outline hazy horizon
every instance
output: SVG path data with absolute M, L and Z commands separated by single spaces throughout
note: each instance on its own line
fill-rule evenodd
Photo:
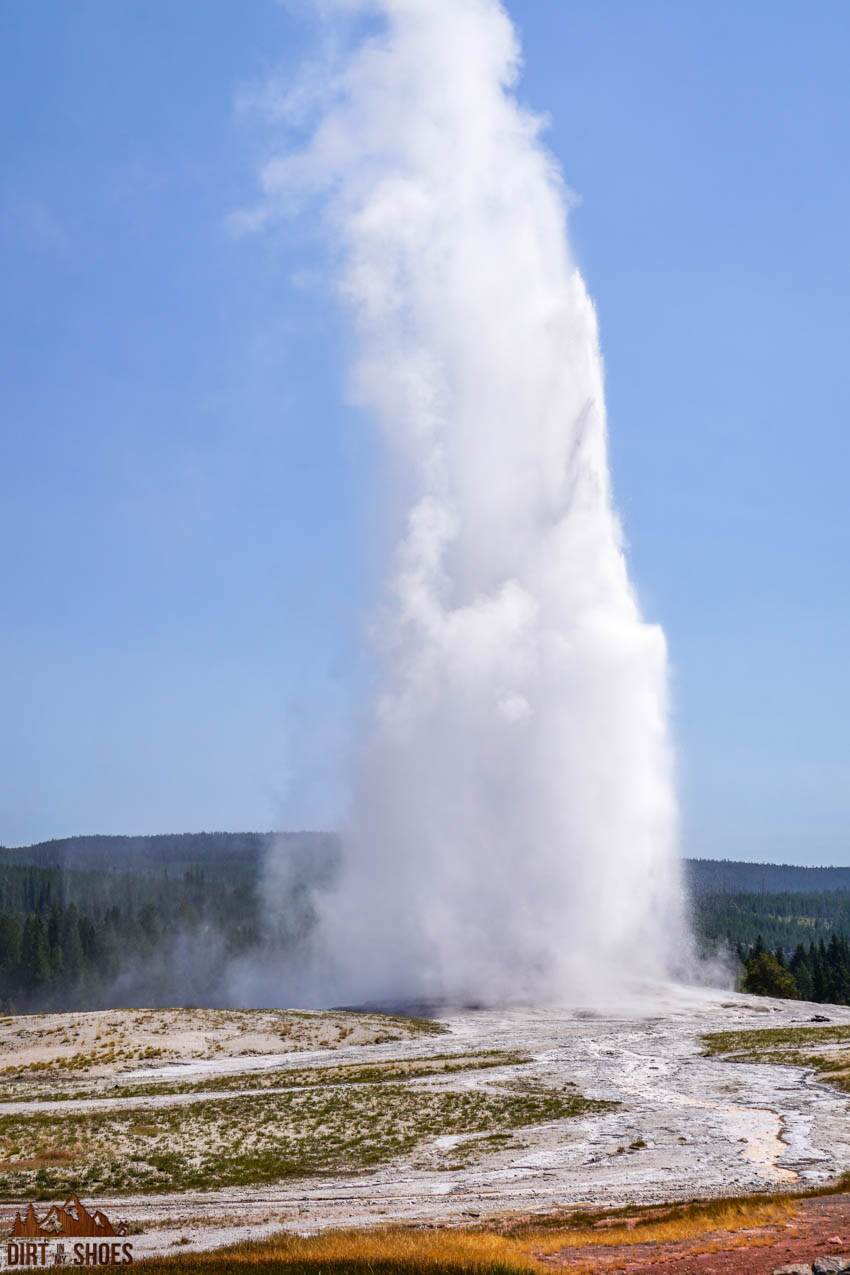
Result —
M 209 827 L 197 829 L 170 829 L 153 832 L 124 832 L 108 831 L 70 833 L 11 844 L 0 840 L 0 850 L 23 850 L 37 846 L 92 837 L 111 839 L 121 838 L 147 840 L 158 837 L 209 835 L 255 836 L 262 837 L 290 836 L 300 834 L 339 836 L 341 829 L 333 827 L 302 827 L 258 829 L 242 828 L 226 829 Z M 731 862 L 759 865 L 811 868 L 850 868 L 850 863 L 804 862 L 785 859 L 750 858 L 745 855 L 719 854 L 692 854 L 685 847 L 682 851 L 682 858 L 686 861 Z

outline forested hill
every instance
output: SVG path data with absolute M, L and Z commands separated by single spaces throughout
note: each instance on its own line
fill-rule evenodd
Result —
M 77 836 L 11 848 L 0 847 L 0 868 L 7 865 L 118 873 L 124 875 L 181 875 L 190 869 L 203 868 L 206 877 L 234 879 L 256 874 L 266 853 L 275 845 L 288 850 L 326 852 L 336 847 L 335 835 L 323 832 L 300 831 L 280 833 L 242 833 L 210 832 L 146 836 L 115 836 L 105 835 Z
M 332 884 L 339 857 L 338 838 L 322 833 L 257 834 L 212 833 L 161 837 L 77 837 L 0 851 L 0 1013 L 48 1009 L 91 1009 L 114 1005 L 229 1004 L 228 978 L 242 965 L 274 965 L 280 976 L 280 996 L 287 998 L 287 979 L 294 976 L 315 923 L 315 899 Z
M 77 837 L 0 850 L 0 1012 L 96 1008 L 110 1005 L 223 1004 L 240 996 L 239 969 L 272 966 L 279 983 L 280 1004 L 293 996 L 304 952 L 308 952 L 322 894 L 333 887 L 342 854 L 338 836 L 330 833 L 292 832 L 288 833 L 205 833 L 143 837 L 99 836 Z M 686 860 L 692 890 L 694 927 L 704 949 L 749 961 L 760 978 L 771 961 L 775 981 L 791 970 L 798 991 L 820 1000 L 850 1000 L 850 893 L 850 868 L 806 868 L 725 861 Z
M 687 876 L 692 893 L 696 895 L 728 893 L 733 894 L 808 894 L 850 890 L 850 867 L 808 867 L 792 865 L 750 863 L 728 860 L 689 859 L 685 861 Z
M 186 870 L 201 867 L 209 878 L 243 877 L 245 873 L 256 872 L 268 850 L 275 844 L 280 849 L 327 854 L 338 848 L 338 838 L 334 833 L 311 831 L 244 833 L 209 832 L 144 836 L 77 836 L 12 848 L 0 848 L 0 865 L 14 865 L 48 867 L 139 875 L 183 874 Z M 777 864 L 758 864 L 729 860 L 686 859 L 686 873 L 691 890 L 696 896 L 707 894 L 758 894 L 819 893 L 850 889 L 850 867 L 807 867 Z

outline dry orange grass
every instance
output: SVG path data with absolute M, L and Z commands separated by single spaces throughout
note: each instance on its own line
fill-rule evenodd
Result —
M 537 1230 L 533 1226 L 528 1236 L 535 1252 L 542 1255 L 554 1253 L 564 1249 L 591 1246 L 605 1247 L 640 1244 L 669 1244 L 690 1241 L 718 1232 L 727 1235 L 783 1223 L 792 1217 L 796 1208 L 793 1199 L 778 1199 L 766 1201 L 736 1199 L 713 1201 L 679 1208 L 651 1210 L 617 1224 L 616 1220 L 588 1227 L 571 1226 L 567 1229 Z
M 794 1213 L 793 1200 L 758 1202 L 734 1200 L 651 1211 L 622 1221 L 602 1219 L 591 1225 L 577 1225 L 566 1218 L 520 1225 L 502 1231 L 441 1228 L 428 1230 L 394 1227 L 362 1231 L 332 1231 L 313 1237 L 281 1235 L 264 1242 L 243 1244 L 225 1252 L 186 1255 L 145 1264 L 147 1274 L 179 1275 L 180 1267 L 207 1271 L 207 1275 L 350 1275 L 525 1275 L 551 1268 L 553 1257 L 591 1247 L 601 1251 L 623 1245 L 690 1243 L 696 1253 L 720 1248 L 757 1246 L 765 1241 L 757 1229 L 787 1221 Z M 576 1272 L 605 1269 L 603 1252 L 597 1259 L 570 1266 Z
M 257 1275 L 261 1272 L 280 1272 L 284 1275 L 416 1275 L 521 1275 L 541 1271 L 541 1264 L 523 1252 L 519 1241 L 493 1233 L 443 1229 L 428 1231 L 398 1228 L 364 1231 L 333 1231 L 313 1237 L 280 1236 L 255 1244 L 243 1244 L 224 1253 L 191 1254 L 144 1265 L 146 1273 L 163 1272 L 176 1275 L 180 1268 L 206 1271 L 210 1275 Z

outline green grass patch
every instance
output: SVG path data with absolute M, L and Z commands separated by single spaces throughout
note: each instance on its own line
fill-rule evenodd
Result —
M 746 1061 L 771 1061 L 765 1056 L 781 1048 L 789 1047 L 850 1042 L 850 1025 L 814 1026 L 805 1026 L 717 1032 L 705 1034 L 702 1038 L 706 1054 L 711 1055 L 728 1054 L 747 1055 Z
M 231 1092 L 249 1092 L 329 1085 L 372 1084 L 525 1064 L 531 1061 L 530 1056 L 516 1051 L 481 1050 L 455 1054 L 439 1054 L 407 1059 L 382 1060 L 365 1064 L 358 1063 L 334 1064 L 308 1068 L 276 1068 L 255 1072 L 234 1072 L 188 1081 L 151 1080 L 143 1082 L 123 1081 L 120 1077 L 81 1084 L 73 1088 L 57 1089 L 43 1081 L 24 1092 L 19 1088 L 0 1089 L 0 1101 L 66 1102 L 87 1099 L 138 1098 Z
M 823 1082 L 850 1094 L 850 1053 L 840 1047 L 850 1042 L 850 1026 L 835 1025 L 826 1027 L 795 1027 L 711 1033 L 702 1037 L 706 1054 L 724 1056 L 734 1063 L 761 1063 L 792 1066 L 815 1071 Z
M 576 1093 L 462 1091 L 389 1083 L 302 1088 L 278 1093 L 255 1093 L 171 1106 L 0 1117 L 0 1193 L 7 1198 L 51 1198 L 74 1191 L 87 1194 L 179 1191 L 264 1184 L 307 1175 L 353 1173 L 387 1162 L 440 1135 L 490 1134 L 608 1109 L 612 1104 L 589 1100 Z M 35 1173 L 30 1165 L 58 1146 L 69 1148 L 72 1159 Z

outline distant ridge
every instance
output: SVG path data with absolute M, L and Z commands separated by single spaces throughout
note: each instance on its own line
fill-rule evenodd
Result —
M 275 843 L 283 843 L 288 849 L 300 851 L 325 851 L 336 847 L 337 840 L 335 834 L 313 831 L 253 833 L 210 832 L 140 836 L 102 835 L 76 836 L 16 847 L 0 847 L 0 866 L 12 865 L 62 868 L 68 870 L 95 870 L 137 875 L 158 874 L 172 870 L 181 874 L 189 868 L 201 866 L 211 876 L 224 876 L 257 869 L 266 851 Z
M 688 881 L 694 894 L 719 893 L 807 893 L 850 891 L 850 867 L 813 867 L 793 865 L 751 863 L 729 860 L 687 859 L 685 863 Z
M 335 832 L 302 830 L 283 832 L 209 832 L 136 836 L 91 835 L 55 839 L 20 847 L 0 848 L 0 865 L 19 865 L 149 875 L 173 871 L 180 874 L 200 865 L 209 876 L 228 876 L 257 870 L 267 850 L 276 842 L 299 854 L 336 854 L 340 842 Z M 782 864 L 762 864 L 731 860 L 685 859 L 685 871 L 691 890 L 696 894 L 725 893 L 808 893 L 850 891 L 850 867 L 810 867 Z

